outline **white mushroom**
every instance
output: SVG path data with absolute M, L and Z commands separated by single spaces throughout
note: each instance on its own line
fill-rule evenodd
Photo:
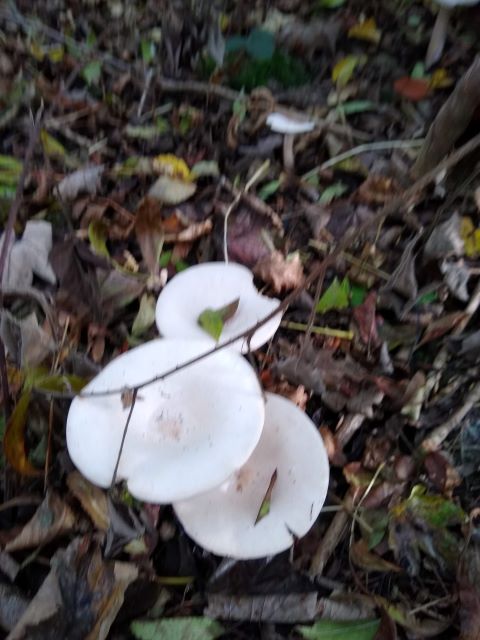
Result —
M 208 492 L 174 504 L 174 510 L 189 536 L 208 551 L 220 555 L 241 559 L 259 558 L 281 552 L 293 545 L 294 537 L 304 536 L 314 523 L 325 500 L 329 478 L 329 467 L 327 455 L 319 432 L 312 422 L 294 403 L 280 396 L 267 393 L 265 424 L 260 441 L 251 457 L 244 466 L 219 487 Z M 269 513 L 255 524 L 257 516 L 275 470 L 277 477 L 271 492 Z
M 477 4 L 478 0 L 435 0 L 439 7 L 439 11 L 434 26 L 426 55 L 425 64 L 427 69 L 434 65 L 441 57 L 445 44 L 450 13 L 451 9 L 457 6 Z
M 293 170 L 294 166 L 294 158 L 293 147 L 294 135 L 312 131 L 315 127 L 315 122 L 311 121 L 303 121 L 297 120 L 278 112 L 271 112 L 268 116 L 266 121 L 272 131 L 285 134 L 283 144 L 283 157 L 284 165 L 286 170 Z
M 160 333 L 163 337 L 199 338 L 209 340 L 212 346 L 216 342 L 198 323 L 199 316 L 207 309 L 217 310 L 239 299 L 238 308 L 232 317 L 225 321 L 219 341 L 223 342 L 245 331 L 272 312 L 278 304 L 278 300 L 260 295 L 253 283 L 253 275 L 250 270 L 239 264 L 216 262 L 196 265 L 178 274 L 164 287 L 158 299 L 156 309 L 156 323 Z M 245 337 L 231 346 L 244 353 L 257 349 L 273 336 L 281 322 L 281 312 L 256 331 L 249 342 Z
M 247 361 L 233 350 L 223 350 L 139 391 L 128 429 L 117 473 L 117 480 L 125 480 L 132 495 L 141 500 L 162 503 L 185 498 L 219 485 L 248 459 L 260 438 L 264 417 L 264 403 L 256 374 Z M 85 388 L 80 396 L 73 400 L 67 419 L 67 447 L 73 462 L 87 479 L 100 486 L 107 487 L 111 483 L 130 406 L 119 394 L 88 397 L 88 393 L 133 387 L 208 350 L 208 341 L 158 339 L 131 350 L 112 361 Z

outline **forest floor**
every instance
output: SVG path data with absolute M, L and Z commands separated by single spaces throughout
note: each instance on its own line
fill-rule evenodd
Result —
M 0 518 L 0 637 L 12 639 L 210 640 L 216 638 L 392 640 L 396 638 L 480 639 L 480 76 L 480 5 L 461 8 L 450 17 L 445 47 L 430 69 L 424 61 L 438 6 L 413 0 L 340 0 L 245 2 L 78 0 L 37 3 L 7 0 L 0 4 L 0 213 L 4 232 L 0 247 L 0 365 L 3 443 Z M 100 489 L 79 473 L 67 451 L 66 426 L 72 397 L 120 354 L 158 338 L 154 308 L 165 285 L 201 262 L 228 262 L 248 266 L 262 295 L 277 299 L 281 322 L 269 342 L 247 355 L 264 390 L 287 397 L 306 414 L 321 434 L 331 467 L 326 502 L 307 533 L 283 552 L 247 561 L 210 553 L 188 535 L 171 505 L 139 500 L 124 482 Z M 205 333 L 225 336 L 237 308 L 211 309 Z M 259 527 L 274 514 L 281 482 L 275 473 L 259 508 Z M 143 388 L 136 377 L 122 397 L 124 417 L 141 410 Z M 84 422 L 91 435 L 91 458 L 106 454 L 94 420 Z M 185 312 L 210 291 L 208 285 L 181 300 Z M 113 426 L 119 439 L 129 420 Z M 193 470 L 177 471 L 179 484 Z M 160 362 L 152 375 L 162 375 L 167 368 Z M 221 379 L 212 393 L 224 394 Z

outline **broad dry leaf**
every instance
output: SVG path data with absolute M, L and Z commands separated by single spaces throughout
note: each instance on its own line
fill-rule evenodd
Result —
M 424 255 L 425 259 L 444 259 L 452 255 L 462 256 L 464 252 L 464 242 L 461 235 L 461 221 L 457 212 L 454 212 L 448 219 L 434 228 L 424 247 Z
M 123 602 L 126 589 L 138 576 L 138 569 L 132 564 L 103 560 L 100 550 L 94 547 L 90 548 L 88 538 L 76 538 L 64 549 L 57 551 L 52 560 L 49 574 L 8 637 L 9 640 L 43 640 L 47 638 L 83 638 L 87 640 L 105 640 L 109 634 L 110 628 Z
M 279 293 L 299 287 L 303 285 L 304 279 L 303 266 L 298 252 L 288 256 L 286 259 L 280 251 L 275 250 L 269 255 L 261 259 L 254 267 L 254 273 L 265 282 L 272 285 L 275 293 Z
M 69 489 L 75 497 L 98 529 L 105 532 L 109 529 L 110 520 L 108 510 L 108 504 L 105 492 L 92 484 L 87 480 L 77 471 L 72 471 L 67 478 L 67 484 Z
M 72 201 L 79 195 L 83 193 L 94 195 L 100 187 L 100 179 L 104 170 L 104 165 L 87 166 L 74 172 L 62 179 L 56 188 L 59 198 L 64 201 Z
M 33 548 L 44 545 L 73 530 L 76 523 L 76 519 L 75 515 L 68 505 L 55 493 L 49 489 L 44 500 L 30 521 L 26 524 L 15 538 L 6 544 L 5 550 L 10 552 Z
M 161 175 L 152 186 L 149 191 L 148 196 L 164 204 L 171 205 L 179 204 L 185 201 L 195 193 L 196 189 L 196 185 L 194 182 L 186 181 L 171 177 L 167 175 Z

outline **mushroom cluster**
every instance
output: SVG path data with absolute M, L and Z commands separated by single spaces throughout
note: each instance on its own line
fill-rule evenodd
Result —
M 136 498 L 154 503 L 172 503 L 179 520 L 192 539 L 211 552 L 240 559 L 264 557 L 287 549 L 313 525 L 325 500 L 329 475 L 328 459 L 318 429 L 295 404 L 276 394 L 263 394 L 256 372 L 241 354 L 259 348 L 274 335 L 282 315 L 273 313 L 279 303 L 258 293 L 249 270 L 237 264 L 205 263 L 178 274 L 165 287 L 158 298 L 156 318 L 161 337 L 126 352 L 108 364 L 73 401 L 67 418 L 67 446 L 73 462 L 86 478 L 98 486 L 109 487 L 114 480 L 125 481 L 130 492 Z M 231 341 L 229 347 L 200 357 L 210 350 L 214 341 L 197 322 L 204 310 L 230 307 L 235 299 L 231 317 L 226 317 L 221 332 L 221 342 Z M 267 323 L 249 333 L 250 329 L 269 314 L 273 316 Z M 249 338 L 235 340 L 244 331 Z

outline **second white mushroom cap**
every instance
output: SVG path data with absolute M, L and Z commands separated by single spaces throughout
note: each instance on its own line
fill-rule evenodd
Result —
M 211 346 L 215 344 L 215 340 L 198 324 L 199 315 L 207 309 L 217 310 L 239 298 L 238 308 L 233 317 L 225 322 L 219 341 L 221 343 L 245 331 L 272 312 L 278 306 L 279 300 L 261 295 L 253 285 L 253 273 L 247 268 L 236 263 L 210 262 L 194 266 L 174 276 L 161 291 L 156 308 L 156 323 L 160 334 L 166 337 L 181 337 L 187 339 L 201 339 L 210 341 Z M 247 339 L 241 339 L 234 343 L 233 347 L 244 353 L 257 349 L 270 339 L 279 327 L 281 320 L 281 312 L 258 329 L 254 334 L 249 344 Z
M 321 436 L 312 421 L 293 403 L 282 396 L 267 393 L 265 424 L 259 444 L 246 464 L 219 487 L 208 492 L 174 504 L 174 510 L 189 536 L 207 550 L 215 554 L 240 559 L 254 559 L 282 552 L 293 544 L 294 538 L 304 536 L 314 523 L 325 501 L 329 479 L 329 466 L 327 454 Z M 269 514 L 254 524 L 275 470 L 278 474 L 271 493 Z

